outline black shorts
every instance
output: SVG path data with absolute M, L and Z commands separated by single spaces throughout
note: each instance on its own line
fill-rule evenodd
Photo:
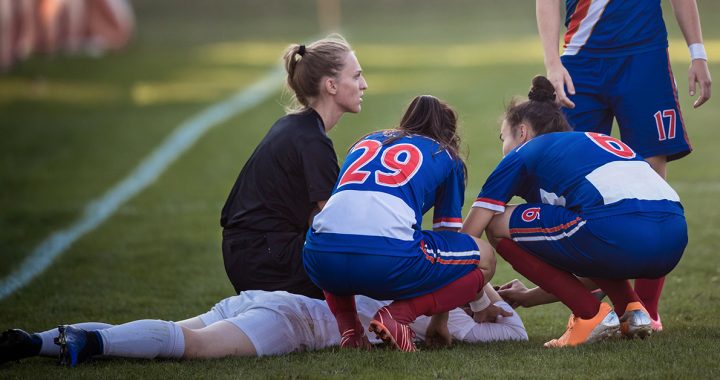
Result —
M 263 233 L 232 230 L 224 230 L 223 235 L 222 251 L 226 272 L 237 293 L 246 290 L 264 290 L 269 291 L 282 290 L 324 300 L 323 292 L 309 279 L 304 269 L 302 259 L 302 251 L 305 240 L 305 233 L 283 232 L 273 232 Z

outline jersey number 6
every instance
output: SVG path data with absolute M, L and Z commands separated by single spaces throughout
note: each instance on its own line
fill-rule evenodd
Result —
M 374 176 L 375 182 L 379 185 L 394 187 L 402 186 L 408 182 L 417 172 L 421 166 L 423 157 L 421 151 L 415 146 L 411 144 L 401 143 L 390 147 L 384 151 L 380 158 L 380 163 L 390 172 L 385 172 L 378 170 L 375 171 Z M 353 183 L 360 184 L 365 182 L 372 173 L 361 169 L 377 157 L 382 147 L 382 143 L 376 140 L 364 140 L 354 146 L 350 153 L 363 149 L 363 153 L 355 161 L 350 164 L 338 183 L 338 188 L 344 185 Z
M 586 136 L 590 138 L 594 143 L 604 150 L 612 154 L 625 159 L 630 159 L 635 158 L 636 154 L 628 145 L 617 139 L 613 137 L 606 135 L 598 133 L 589 132 L 585 132 Z

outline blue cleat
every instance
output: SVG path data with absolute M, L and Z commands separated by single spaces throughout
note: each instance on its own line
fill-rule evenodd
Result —
M 41 348 L 42 342 L 39 338 L 34 339 L 32 335 L 20 329 L 10 329 L 3 332 L 0 336 L 0 364 L 11 361 L 16 361 L 24 358 L 36 356 L 39 354 Z
M 75 367 L 80 363 L 84 362 L 92 356 L 92 355 L 87 348 L 89 338 L 88 337 L 88 331 L 68 325 L 58 326 L 59 336 L 55 339 L 55 343 L 60 346 L 59 363 L 57 364 L 69 367 Z

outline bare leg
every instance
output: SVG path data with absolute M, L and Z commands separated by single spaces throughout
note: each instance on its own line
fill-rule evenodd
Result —
M 658 173 L 663 179 L 667 179 L 667 156 L 655 156 L 653 157 L 646 158 L 646 160 L 650 165 L 654 171 Z
M 665 276 L 657 279 L 636 279 L 634 288 L 641 301 L 644 305 L 652 318 L 657 321 L 659 319 L 658 310 L 659 301 L 665 281 Z M 662 178 L 667 179 L 667 156 L 655 156 L 645 159 L 650 165 Z
M 195 330 L 203 328 L 207 326 L 199 316 L 198 317 L 194 317 L 180 321 L 176 322 L 179 325 L 184 328 Z
M 182 327 L 185 340 L 185 351 L 183 355 L 183 359 L 196 359 L 219 358 L 230 356 L 258 356 L 254 345 L 243 331 L 231 323 L 226 321 L 220 321 L 201 329 L 195 330 L 186 327 Z

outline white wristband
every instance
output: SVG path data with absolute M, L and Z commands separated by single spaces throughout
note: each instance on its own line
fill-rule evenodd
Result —
M 691 58 L 691 62 L 693 60 L 700 59 L 708 61 L 707 60 L 707 54 L 705 50 L 704 45 L 701 43 L 694 43 L 688 46 Z
M 489 306 L 490 306 L 491 302 L 487 294 L 483 293 L 483 295 L 479 300 L 473 301 L 469 303 L 470 307 L 470 309 L 474 312 L 478 312 L 485 309 Z

